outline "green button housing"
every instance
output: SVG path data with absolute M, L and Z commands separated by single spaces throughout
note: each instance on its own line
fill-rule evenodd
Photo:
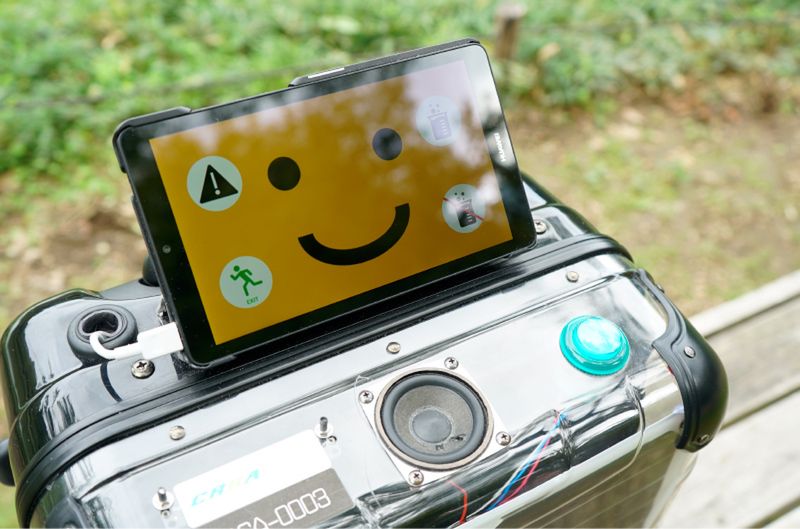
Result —
M 561 350 L 568 361 L 583 372 L 594 375 L 609 375 L 617 372 L 623 368 L 630 356 L 630 348 L 628 340 L 624 332 L 615 324 L 603 318 L 595 316 L 580 316 L 567 323 L 561 332 L 560 341 Z

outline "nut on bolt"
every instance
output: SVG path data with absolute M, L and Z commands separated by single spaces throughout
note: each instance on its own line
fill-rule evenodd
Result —
M 511 441 L 511 437 L 508 433 L 504 432 L 499 432 L 496 436 L 496 441 L 499 445 L 504 446 L 505 446 L 509 445 Z
M 424 477 L 423 473 L 419 470 L 414 470 L 409 473 L 408 477 L 408 481 L 411 485 L 416 486 L 421 485 L 424 481 Z
M 365 390 L 360 393 L 358 397 L 359 401 L 363 404 L 368 404 L 372 402 L 374 398 L 374 395 L 369 391 Z
M 157 491 L 152 500 L 152 504 L 157 510 L 164 511 L 168 509 L 173 505 L 174 501 L 174 497 L 172 493 L 167 491 L 164 487 L 160 487 Z
M 316 436 L 322 439 L 328 439 L 332 437 L 333 431 L 333 427 L 328 421 L 327 417 L 321 417 L 318 424 L 314 428 Z

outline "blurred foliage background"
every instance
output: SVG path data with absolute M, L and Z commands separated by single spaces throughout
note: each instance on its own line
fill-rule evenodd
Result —
M 688 315 L 732 298 L 800 266 L 800 82 L 800 1 L 689 0 L 579 0 L 572 2 L 529 1 L 513 58 L 495 62 L 495 71 L 521 167 L 602 229 L 628 246 L 639 264 L 649 269 Z M 182 105 L 198 108 L 284 87 L 293 77 L 361 60 L 469 36 L 480 38 L 492 55 L 496 39 L 496 1 L 406 0 L 402 2 L 221 0 L 75 0 L 68 2 L 3 0 L 0 13 L 0 330 L 27 306 L 70 287 L 105 288 L 136 277 L 145 252 L 128 198 L 127 180 L 119 172 L 109 141 L 117 124 L 128 117 Z M 1 490 L 0 526 L 15 525 L 11 489 Z

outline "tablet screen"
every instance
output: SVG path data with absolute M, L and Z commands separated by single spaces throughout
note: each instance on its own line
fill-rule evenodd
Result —
M 220 344 L 309 313 L 512 240 L 512 233 L 465 63 L 458 61 L 150 139 L 152 150 L 215 343 Z

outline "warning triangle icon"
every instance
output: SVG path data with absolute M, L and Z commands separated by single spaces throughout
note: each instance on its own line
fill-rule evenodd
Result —
M 212 166 L 208 165 L 206 172 L 200 199 L 201 204 L 233 195 L 237 194 L 239 191 Z

